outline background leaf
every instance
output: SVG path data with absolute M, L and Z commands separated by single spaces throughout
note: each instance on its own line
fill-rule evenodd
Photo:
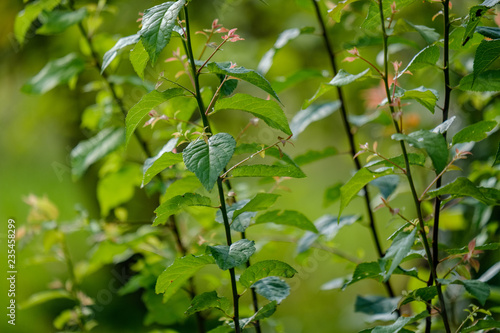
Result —
M 340 101 L 334 101 L 321 104 L 315 104 L 308 107 L 298 112 L 293 118 L 290 124 L 290 127 L 295 139 L 302 132 L 312 123 L 320 120 L 328 116 L 340 108 L 341 104 Z
M 192 206 L 204 206 L 211 207 L 211 202 L 210 198 L 201 195 L 196 193 L 187 193 L 183 195 L 176 196 L 168 200 L 163 203 L 155 210 L 156 216 L 153 224 L 154 226 L 165 223 L 170 215 L 176 214 L 183 210 L 185 207 Z
M 139 34 L 135 34 L 130 36 L 124 37 L 119 39 L 113 47 L 104 54 L 101 69 L 101 73 L 104 72 L 104 71 L 117 55 L 119 50 L 120 50 L 127 46 L 135 44 L 140 40 L 140 36 Z
M 40 0 L 27 4 L 23 11 L 19 12 L 15 20 L 14 27 L 14 32 L 17 39 L 21 45 L 25 42 L 25 38 L 32 24 L 39 16 L 43 11 L 49 12 L 51 11 L 60 4 L 61 0 Z
M 312 222 L 305 216 L 301 213 L 297 211 L 287 210 L 282 211 L 278 210 L 272 210 L 274 211 L 269 211 L 257 217 L 256 224 L 267 223 L 272 223 L 291 226 L 297 227 L 297 228 L 310 231 L 317 233 L 318 231 Z
M 186 311 L 186 315 L 191 315 L 197 312 L 213 308 L 219 309 L 225 313 L 229 313 L 231 307 L 231 303 L 228 298 L 224 297 L 219 297 L 216 291 L 212 291 L 210 292 L 206 292 L 195 296 L 191 302 L 191 304 Z
M 61 33 L 71 26 L 80 22 L 87 16 L 87 12 L 86 8 L 81 8 L 75 11 L 65 10 L 55 10 L 48 12 L 43 11 L 39 18 L 42 24 L 42 26 L 37 31 L 38 34 L 43 34 L 45 35 Z

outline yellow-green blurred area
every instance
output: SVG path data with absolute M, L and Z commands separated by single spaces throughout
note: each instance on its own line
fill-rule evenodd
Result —
M 79 179 L 72 178 L 70 154 L 75 145 L 95 134 L 81 125 L 83 112 L 100 97 L 89 88 L 89 82 L 103 82 L 90 60 L 76 82 L 58 86 L 44 94 L 23 94 L 20 88 L 50 61 L 74 52 L 88 57 L 89 51 L 76 25 L 59 34 L 37 35 L 29 32 L 22 48 L 16 40 L 13 31 L 15 17 L 24 5 L 21 0 L 0 1 L 0 169 L 1 267 L 5 272 L 7 219 L 15 219 L 18 232 L 40 227 L 27 221 L 34 205 L 64 229 L 64 225 L 109 222 L 106 232 L 109 248 L 97 246 L 103 241 L 86 230 L 70 230 L 64 241 L 77 272 L 89 271 L 79 286 L 90 299 L 98 325 L 91 332 L 196 332 L 195 316 L 183 318 L 182 324 L 169 319 L 180 317 L 190 304 L 185 295 L 177 295 L 166 304 L 151 290 L 140 289 L 122 296 L 119 291 L 134 274 L 160 258 L 169 258 L 170 262 L 179 255 L 172 235 L 164 225 L 149 230 L 158 196 L 148 194 L 148 188 L 134 187 L 132 200 L 112 209 L 104 216 L 96 194 L 103 161 L 96 163 Z M 369 316 L 353 311 L 357 295 L 387 295 L 384 285 L 371 280 L 365 280 L 342 291 L 328 287 L 327 282 L 351 275 L 357 262 L 377 260 L 377 253 L 361 196 L 354 200 L 342 214 L 361 214 L 359 221 L 341 230 L 333 240 L 319 243 L 304 253 L 297 254 L 296 243 L 305 234 L 302 230 L 269 224 L 250 226 L 246 238 L 255 240 L 258 250 L 251 260 L 282 259 L 299 271 L 289 282 L 292 294 L 279 305 L 276 314 L 262 323 L 265 332 L 356 332 L 375 325 L 367 322 Z M 193 32 L 210 27 L 215 18 L 228 29 L 235 28 L 244 41 L 226 44 L 213 60 L 233 62 L 254 70 L 285 29 L 314 27 L 315 31 L 301 35 L 276 52 L 272 66 L 265 76 L 273 84 L 301 70 L 315 70 L 318 75 L 278 94 L 289 121 L 315 93 L 320 85 L 333 78 L 329 60 L 311 2 L 306 0 L 193 0 L 189 5 Z M 281 195 L 273 209 L 298 210 L 313 222 L 325 214 L 338 215 L 339 202 L 325 204 L 325 190 L 350 178 L 355 171 L 340 113 L 335 111 L 331 116 L 312 124 L 282 149 L 293 158 L 312 149 L 336 148 L 338 154 L 302 167 L 307 178 L 284 180 L 279 183 L 240 178 L 233 181 L 235 193 L 247 196 L 278 186 L 273 192 Z M 35 293 L 63 285 L 68 279 L 67 263 L 45 256 L 45 250 L 58 241 L 58 233 L 40 239 L 35 235 L 19 240 L 16 250 L 16 301 L 20 306 Z M 95 44 L 100 57 L 120 38 L 137 33 L 139 14 L 161 1 L 110 0 L 99 16 L 103 21 L 95 33 Z M 369 67 L 362 61 L 342 61 L 351 55 L 345 51 L 366 36 L 375 37 L 379 31 L 362 31 L 359 27 L 369 5 L 366 0 L 351 3 L 339 24 L 325 16 L 339 66 L 354 75 Z M 192 207 L 178 217 L 181 235 L 194 254 L 204 253 L 204 242 L 221 245 L 224 240 L 223 226 L 214 222 L 215 209 Z M 75 306 L 73 301 L 63 298 L 18 309 L 15 327 L 8 325 L 2 311 L 1 332 L 56 332 L 54 321 L 64 311 Z M 460 92 L 453 96 L 451 112 L 459 125 L 451 128 L 450 135 L 469 123 L 484 119 L 498 119 L 500 112 L 499 102 L 485 108 L 485 95 Z M 373 114 L 386 95 L 373 69 L 368 76 L 345 89 L 348 111 L 354 115 Z M 125 84 L 118 87 L 126 109 L 130 109 L 156 82 L 160 72 L 172 79 L 183 68 L 177 63 L 163 61 L 183 45 L 174 37 L 155 66 L 146 68 L 146 88 Z M 358 143 L 378 141 L 378 149 L 389 157 L 399 155 L 399 147 L 389 138 L 394 132 L 389 117 L 384 122 L 353 128 Z M 444 241 L 463 247 L 475 236 L 467 232 L 476 217 L 465 215 L 459 209 L 447 211 L 442 218 Z M 397 18 L 428 26 L 442 34 L 442 17 L 431 18 L 442 9 L 441 4 L 416 1 L 397 14 Z M 136 232 L 152 233 L 147 242 L 164 250 L 153 262 L 143 263 L 141 255 L 129 255 L 150 251 L 137 245 L 143 237 L 135 233 L 137 243 L 112 243 L 113 235 L 122 240 L 118 230 L 128 222 L 145 227 Z M 199 271 L 194 280 L 199 293 L 216 289 L 220 295 L 231 297 L 229 275 L 211 266 Z M 430 129 L 441 123 L 441 114 L 433 114 L 412 100 L 403 113 L 407 133 L 421 128 Z M 247 125 L 251 117 L 246 112 L 222 111 L 210 118 L 215 132 L 227 132 L 236 137 Z M 443 92 L 442 70 L 429 68 L 402 77 L 400 83 L 409 88 L 424 86 Z M 396 41 L 391 48 L 391 60 L 403 62 L 403 69 L 415 54 L 428 44 L 417 33 L 408 31 L 405 35 L 412 45 Z M 174 130 L 166 122 L 143 128 L 141 123 L 138 129 L 156 154 L 167 141 Z M 383 248 L 388 249 L 390 235 L 404 224 L 382 207 L 374 213 Z M 457 85 L 461 77 L 471 71 L 474 50 L 481 39 L 476 38 L 453 61 L 452 85 Z M 272 144 L 283 134 L 269 128 L 261 121 L 257 127 L 251 126 L 241 138 L 242 142 Z M 498 140 L 497 133 L 475 147 L 473 158 L 479 161 L 474 170 L 489 170 Z M 414 218 L 414 208 L 406 181 L 401 180 L 391 205 L 402 209 L 405 215 Z M 133 137 L 128 147 L 115 153 L 135 170 L 142 167 L 145 156 Z M 128 59 L 129 47 L 121 51 L 106 71 L 111 74 L 137 77 Z M 362 55 L 380 67 L 381 40 L 358 47 Z M 425 286 L 398 275 L 390 279 L 397 293 Z M 417 191 L 422 192 L 434 176 L 428 168 L 415 167 Z M 453 2 L 452 11 L 457 18 L 465 15 L 476 2 Z M 498 212 L 490 209 L 486 223 L 493 224 L 482 236 L 495 235 Z M 499 260 L 498 252 L 484 254 L 480 273 Z M 251 299 L 248 292 L 240 300 L 243 317 L 252 315 Z M 247 83 L 241 83 L 237 91 L 265 98 L 265 94 Z M 421 278 L 428 279 L 424 261 L 415 260 L 404 264 L 407 268 L 417 265 Z M 194 53 L 198 54 L 204 46 L 204 36 L 193 34 Z M 87 260 L 101 255 L 105 264 L 94 270 L 86 265 Z M 5 313 L 7 281 L 1 278 L 1 307 Z M 207 75 L 201 75 L 202 84 L 215 90 L 218 82 Z M 378 190 L 372 186 L 372 208 L 382 203 Z M 106 2 L 76 1 L 76 6 L 93 8 Z M 215 315 L 206 320 L 207 329 L 219 325 Z M 324 15 L 335 1 L 320 1 Z M 332 89 L 321 100 L 336 100 L 336 93 Z M 452 318 L 460 323 L 464 316 L 459 308 Z M 499 292 L 493 289 L 491 302 L 499 302 Z M 104 163 L 112 170 L 115 162 L 111 158 Z M 185 75 L 178 81 L 189 86 L 189 80 Z M 430 203 L 423 208 L 429 215 L 433 208 Z M 467 171 L 473 169 L 465 161 L 461 166 Z M 218 199 L 214 190 L 210 195 L 215 204 Z M 406 312 L 423 310 L 416 306 Z M 498 287 L 498 278 L 489 281 Z M 488 24 L 495 26 L 493 14 Z M 110 191 L 109 197 L 121 195 Z M 56 252 L 55 259 L 65 255 Z M 171 87 L 164 81 L 162 88 Z

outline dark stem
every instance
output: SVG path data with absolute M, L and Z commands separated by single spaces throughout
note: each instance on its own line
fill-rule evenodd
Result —
M 451 333 L 451 331 L 448 320 L 444 301 L 444 297 L 441 286 L 437 281 L 437 275 L 436 268 L 433 264 L 435 260 L 433 257 L 429 244 L 425 230 L 425 223 L 423 217 L 420 201 L 416 191 L 409 162 L 408 155 L 404 141 L 399 141 L 405 162 L 406 174 L 411 191 L 417 214 L 419 222 L 419 231 L 426 254 L 431 273 L 431 276 L 435 283 L 441 307 L 440 313 L 442 317 L 446 332 Z M 392 101 L 392 96 L 390 92 L 388 81 L 388 36 L 386 32 L 382 0 L 378 0 L 383 38 L 384 64 L 384 75 L 383 79 L 385 87 L 387 99 L 390 111 L 393 118 L 393 123 L 397 133 L 402 133 L 402 130 L 395 116 L 396 115 Z
M 350 153 L 354 160 L 355 165 L 358 171 L 362 168 L 361 164 L 357 156 L 355 156 L 356 152 L 356 144 L 348 118 L 342 87 L 336 87 L 339 100 L 342 103 L 340 108 L 342 117 L 342 121 L 348 138 Z M 374 216 L 370 204 L 371 201 L 368 186 L 364 186 L 364 196 L 365 204 L 369 219 L 369 223 L 372 237 L 374 241 L 379 258 L 384 256 L 384 252 L 381 245 L 376 227 Z M 337 70 L 334 51 L 328 36 L 326 26 L 318 4 L 316 0 L 312 0 L 315 10 L 317 18 L 322 30 L 322 35 L 329 57 L 334 76 L 337 75 Z M 383 283 L 390 297 L 394 297 L 395 294 L 389 281 Z

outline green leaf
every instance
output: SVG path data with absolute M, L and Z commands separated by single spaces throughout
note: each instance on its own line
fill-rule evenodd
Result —
M 162 198 L 165 201 L 179 195 L 182 195 L 188 192 L 194 192 L 200 188 L 202 188 L 202 184 L 201 184 L 196 176 L 192 175 L 186 175 L 186 176 L 173 181 L 168 187 L 165 193 Z
M 194 173 L 203 185 L 207 191 L 211 191 L 221 172 L 222 172 L 233 155 L 236 146 L 236 142 L 230 134 L 224 133 L 218 133 L 208 139 L 208 144 L 203 140 L 197 140 L 191 143 L 184 149 L 183 154 L 184 162 L 188 170 Z
M 393 170 L 389 169 L 384 170 L 379 172 L 371 171 L 366 168 L 362 168 L 350 179 L 342 186 L 341 190 L 341 202 L 338 215 L 340 219 L 340 217 L 342 212 L 352 200 L 368 183 L 380 177 L 388 175 L 393 173 Z
M 369 69 L 367 69 L 362 72 L 358 74 L 351 74 L 346 71 L 342 69 L 340 69 L 336 76 L 327 84 L 329 85 L 337 87 L 338 87 L 347 85 L 357 80 L 362 77 L 369 72 Z
M 189 255 L 181 258 L 178 258 L 168 267 L 161 274 L 158 278 L 155 289 L 156 293 L 164 293 L 163 301 L 165 302 L 190 278 L 201 268 L 209 264 L 214 264 L 215 262 L 213 257 L 209 255 L 205 255 L 197 256 Z
M 270 207 L 274 204 L 280 195 L 276 194 L 268 193 L 259 193 L 241 208 L 235 211 L 232 217 L 234 219 L 244 212 L 255 212 L 268 209 Z
M 483 40 L 478 47 L 476 51 L 474 59 L 473 72 L 474 78 L 478 78 L 478 75 L 485 71 L 494 61 L 500 57 L 500 39 L 496 40 Z
M 500 142 L 497 149 L 497 151 L 494 162 L 493 161 L 492 167 L 493 167 L 500 164 Z
M 461 79 L 459 86 L 460 89 L 466 91 L 492 92 L 500 91 L 500 70 L 488 70 L 481 73 L 476 77 L 474 77 L 474 74 L 470 74 Z
M 181 10 L 185 4 L 187 0 L 178 0 L 177 2 L 169 1 L 145 10 L 142 21 L 142 27 L 139 33 L 145 49 L 146 49 L 153 65 L 155 64 L 160 54 L 169 42 L 174 28 L 177 23 L 177 18 Z
M 449 154 L 447 142 L 441 134 L 425 130 L 419 130 L 408 135 L 400 134 L 396 134 L 392 135 L 392 139 L 399 141 L 403 140 L 408 142 L 411 145 L 417 148 L 424 149 L 431 159 L 436 172 L 439 173 L 447 166 L 449 158 Z
M 399 155 L 399 156 L 387 159 L 389 161 L 385 160 L 371 161 L 365 165 L 366 168 L 370 167 L 382 165 L 386 167 L 395 167 L 394 163 L 395 164 L 401 167 L 405 168 L 405 161 L 403 155 Z M 408 153 L 407 156 L 410 165 L 425 166 L 425 161 L 426 159 L 424 155 L 420 154 L 412 153 Z
M 143 45 L 142 40 L 140 40 L 135 46 L 131 52 L 130 53 L 129 58 L 134 70 L 143 81 L 144 79 L 144 72 L 148 62 L 149 62 L 149 55 Z
M 396 189 L 399 183 L 400 177 L 397 175 L 386 175 L 388 176 L 381 177 L 376 179 L 371 182 L 371 184 L 379 189 L 380 193 L 384 199 L 388 199 L 388 198 Z
M 417 227 L 411 231 L 402 231 L 397 234 L 393 241 L 391 245 L 384 256 L 381 261 L 381 266 L 384 282 L 388 280 L 394 271 L 410 251 L 415 241 Z
M 486 12 L 489 8 L 489 7 L 483 5 L 480 5 L 476 6 L 472 6 L 469 10 L 468 20 L 467 23 L 462 41 L 462 46 L 466 44 L 473 35 L 476 28 L 480 21 L 480 19 Z
M 393 324 L 385 326 L 378 326 L 370 330 L 363 331 L 363 332 L 380 333 L 396 333 L 402 331 L 406 325 L 419 321 L 424 318 L 428 317 L 429 315 L 427 311 L 424 311 L 419 314 L 415 316 L 409 317 L 404 317 L 402 316 L 397 319 Z
M 65 57 L 49 61 L 39 73 L 22 86 L 21 91 L 30 94 L 43 94 L 59 85 L 69 83 L 71 79 L 78 75 L 84 70 L 85 66 L 84 60 L 74 53 L 66 55 Z
M 25 42 L 26 35 L 28 32 L 32 24 L 39 16 L 43 11 L 49 12 L 60 4 L 61 0 L 39 0 L 27 4 L 25 8 L 20 12 L 18 14 L 15 20 L 14 27 L 14 33 L 16 38 L 21 45 Z
M 460 331 L 462 333 L 466 333 L 482 331 L 482 330 L 494 328 L 500 328 L 500 323 L 499 321 L 491 320 L 480 320 L 471 326 L 465 328 Z
M 428 46 L 417 53 L 412 59 L 404 70 L 399 73 L 398 78 L 408 71 L 413 72 L 411 71 L 417 70 L 423 68 L 427 66 L 434 66 L 439 59 L 440 53 L 439 47 L 436 45 Z
M 206 68 L 212 73 L 217 74 L 227 75 L 233 77 L 246 81 L 268 93 L 277 100 L 280 101 L 279 98 L 273 89 L 270 84 L 262 75 L 257 72 L 253 70 L 247 69 L 243 67 L 239 67 L 231 68 L 231 63 L 227 62 L 221 63 L 212 62 L 208 63 Z
M 372 31 L 380 27 L 380 15 L 379 8 L 378 4 L 374 2 L 370 2 L 369 10 L 366 18 L 364 22 L 362 23 L 361 28 Z M 396 0 L 398 1 L 390 0 L 383 0 L 382 4 L 383 8 L 383 15 L 387 18 L 391 16 L 391 7 L 392 3 L 396 2 L 396 9 L 400 10 L 412 3 L 415 0 Z
M 230 333 L 234 332 L 234 328 L 229 327 L 231 326 L 227 326 L 221 325 L 223 326 L 219 326 L 207 332 L 208 333 Z
M 417 31 L 427 43 L 427 44 L 431 44 L 435 42 L 440 39 L 440 34 L 435 31 L 435 29 L 427 27 L 427 26 L 420 25 L 416 25 L 406 20 L 405 20 L 407 24 Z
M 452 143 L 453 145 L 466 142 L 478 142 L 488 137 L 488 132 L 492 131 L 496 126 L 498 122 L 490 120 L 491 121 L 481 121 L 468 126 L 462 129 L 457 133 L 453 137 Z
M 500 205 L 500 191 L 494 188 L 477 187 L 468 179 L 464 177 L 459 177 L 452 182 L 444 186 L 434 190 L 429 191 L 427 194 L 430 198 L 447 194 L 451 196 L 451 198 L 468 197 L 466 196 L 472 197 L 482 202 L 487 205 Z
M 477 27 L 475 31 L 484 36 L 493 39 L 500 39 L 500 28 L 496 27 L 488 27 L 480 26 L 482 27 Z
M 106 128 L 90 139 L 81 142 L 71 151 L 71 163 L 73 176 L 77 178 L 81 177 L 91 165 L 117 149 L 124 143 L 125 139 L 124 128 Z
M 287 210 L 282 211 L 278 210 L 274 210 L 265 213 L 257 217 L 256 224 L 268 223 L 272 223 L 297 227 L 297 228 L 317 233 L 318 231 L 312 222 L 305 216 L 301 213 L 297 211 Z
M 246 263 L 251 256 L 256 250 L 255 245 L 254 247 L 255 242 L 246 239 L 242 239 L 229 246 L 224 245 L 212 246 L 207 246 L 207 248 L 210 252 L 214 258 L 217 265 L 223 270 L 227 270 L 238 266 Z
M 50 12 L 42 12 L 39 18 L 43 26 L 37 30 L 37 33 L 45 35 L 61 33 L 71 26 L 80 22 L 87 16 L 87 12 L 86 8 L 81 8 L 75 11 L 67 10 L 54 10 Z
M 434 286 L 430 286 L 428 287 L 420 288 L 412 291 L 405 296 L 400 303 L 399 306 L 402 306 L 411 302 L 417 301 L 424 302 L 428 302 L 435 298 L 437 295 L 437 288 Z
M 323 207 L 326 207 L 325 208 L 329 206 L 341 198 L 341 188 L 343 185 L 342 183 L 338 183 L 334 185 L 327 188 L 324 193 L 323 200 Z
M 244 287 L 249 288 L 256 282 L 266 277 L 273 276 L 277 276 L 287 278 L 291 278 L 298 272 L 292 267 L 284 262 L 276 260 L 265 260 L 253 264 L 245 270 L 241 276 L 240 275 L 239 281 Z
M 305 153 L 294 158 L 294 159 L 297 164 L 297 165 L 302 166 L 322 159 L 333 156 L 337 155 L 338 153 L 337 149 L 333 147 L 327 147 L 321 151 L 314 150 L 310 150 Z
M 114 59 L 117 55 L 119 50 L 120 50 L 127 46 L 135 44 L 140 40 L 140 36 L 139 34 L 135 34 L 130 36 L 124 37 L 119 39 L 113 47 L 104 54 L 101 69 L 101 73 L 105 72 L 104 71 Z
M 261 308 L 253 315 L 251 317 L 247 318 L 240 319 L 240 328 L 242 329 L 246 327 L 250 322 L 264 319 L 269 317 L 273 315 L 275 312 L 277 308 L 277 303 L 276 301 L 272 301 Z
M 146 115 L 153 109 L 159 105 L 172 98 L 185 95 L 185 91 L 181 88 L 174 88 L 161 92 L 154 90 L 147 94 L 142 97 L 140 101 L 131 108 L 127 114 L 126 121 L 126 144 L 128 144 L 133 133 L 139 124 Z
M 317 70 L 311 69 L 301 69 L 287 77 L 278 77 L 272 84 L 272 88 L 278 93 L 296 85 L 309 79 L 316 78 L 323 78 L 324 76 L 322 72 Z
M 483 307 L 490 294 L 490 288 L 488 284 L 484 282 L 477 280 L 456 280 L 452 281 L 443 279 L 439 279 L 438 281 L 443 284 L 452 284 L 463 285 L 468 293 L 469 293 L 479 301 Z
M 176 196 L 166 201 L 159 206 L 155 211 L 157 216 L 154 221 L 153 226 L 165 223 L 168 217 L 176 214 L 183 210 L 185 207 L 192 206 L 202 206 L 211 207 L 211 202 L 210 198 L 201 195 L 196 193 L 188 193 Z
M 237 94 L 232 97 L 221 99 L 215 104 L 214 111 L 215 112 L 226 109 L 240 110 L 251 113 L 253 115 L 261 119 L 268 125 L 273 128 L 280 130 L 288 135 L 292 134 L 289 127 L 287 119 L 282 109 L 276 102 L 269 100 L 265 100 L 246 94 Z
M 379 314 L 392 314 L 397 309 L 398 305 L 399 298 L 390 298 L 378 296 L 370 296 L 372 295 L 364 296 L 359 296 L 359 294 L 356 298 L 355 307 L 355 312 L 365 313 L 370 315 Z
M 378 262 L 365 262 L 357 265 L 354 271 L 352 278 L 343 285 L 342 290 L 349 286 L 355 283 L 368 278 L 376 280 L 380 282 L 382 281 L 382 277 L 381 273 L 382 273 Z
M 339 1 L 336 6 L 328 11 L 328 15 L 336 22 L 339 23 L 341 18 L 342 11 L 345 7 L 358 0 L 345 0 L 343 1 Z
M 195 296 L 191 302 L 190 306 L 185 312 L 188 316 L 201 311 L 213 308 L 219 309 L 226 314 L 230 312 L 231 304 L 230 300 L 225 297 L 218 297 L 216 290 L 211 292 L 206 292 Z
M 244 232 L 249 226 L 253 218 L 257 215 L 257 211 L 247 211 L 243 213 L 236 217 L 234 217 L 235 211 L 243 208 L 250 200 L 246 199 L 244 200 L 240 200 L 230 206 L 226 206 L 226 211 L 230 226 L 232 230 L 239 232 Z M 216 214 L 215 221 L 222 224 L 224 223 L 224 219 L 221 210 L 217 210 Z
M 305 178 L 306 176 L 301 169 L 295 166 L 291 165 L 264 165 L 259 164 L 255 165 L 245 165 L 239 166 L 233 170 L 231 172 L 232 177 L 284 177 L 301 178 Z
M 340 101 L 335 101 L 326 103 L 312 105 L 298 112 L 293 118 L 290 124 L 291 130 L 295 138 L 302 132 L 312 123 L 320 120 L 328 116 L 338 109 L 339 109 L 341 105 Z
M 424 87 L 420 87 L 412 90 L 407 90 L 401 98 L 402 100 L 411 99 L 415 100 L 425 107 L 432 113 L 434 114 L 434 110 L 438 99 L 439 98 L 438 94 L 436 90 L 430 89 Z
M 144 163 L 143 170 L 143 178 L 142 182 L 141 187 L 143 187 L 147 184 L 158 174 L 167 168 L 178 163 L 183 162 L 182 154 L 175 153 L 171 152 L 175 146 L 178 140 L 176 139 L 172 139 L 164 146 L 156 156 L 146 159 Z
M 117 172 L 110 173 L 100 180 L 97 187 L 97 196 L 101 209 L 101 215 L 104 217 L 108 216 L 111 209 L 129 201 L 133 196 L 135 191 L 135 187 L 140 185 L 142 179 L 140 166 L 133 164 L 127 164 Z
M 276 301 L 279 305 L 290 293 L 290 289 L 289 285 L 278 277 L 274 276 L 270 276 L 259 280 L 252 285 L 256 292 L 260 295 L 271 301 Z
M 31 295 L 26 301 L 22 302 L 19 306 L 20 309 L 25 309 L 45 303 L 52 300 L 65 298 L 68 299 L 73 300 L 73 297 L 68 291 L 60 289 L 55 290 L 50 290 L 38 292 Z

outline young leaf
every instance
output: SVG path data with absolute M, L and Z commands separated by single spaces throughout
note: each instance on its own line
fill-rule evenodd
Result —
M 135 46 L 131 52 L 130 53 L 129 58 L 134 70 L 143 81 L 144 79 L 144 72 L 148 62 L 149 62 L 149 55 L 143 45 L 142 41 L 140 40 Z
M 128 113 L 126 119 L 126 144 L 128 144 L 133 133 L 139 124 L 146 115 L 154 108 L 168 100 L 172 98 L 185 95 L 184 89 L 180 88 L 174 88 L 161 92 L 154 90 L 147 94 L 142 97 L 140 101 L 131 108 Z
M 381 269 L 384 270 L 382 273 L 383 274 L 384 282 L 388 280 L 394 271 L 410 251 L 415 241 L 417 227 L 410 231 L 400 231 L 394 239 L 391 245 L 384 256 L 381 261 Z M 389 265 L 390 263 L 390 267 L 386 267 Z
M 203 185 L 207 191 L 211 191 L 221 172 L 222 172 L 233 155 L 236 144 L 236 142 L 230 134 L 224 133 L 218 133 L 208 139 L 208 144 L 203 140 L 197 140 L 192 142 L 184 149 L 183 154 L 184 162 L 188 170 L 194 173 Z
M 254 241 L 251 241 L 246 239 L 242 239 L 229 246 L 224 245 L 212 246 L 206 246 L 214 258 L 217 265 L 223 270 L 227 270 L 238 266 L 246 263 L 251 256 L 256 250 L 254 245 Z
M 493 130 L 496 126 L 498 122 L 490 120 L 491 121 L 481 121 L 468 126 L 462 129 L 457 133 L 453 137 L 452 143 L 453 145 L 461 143 L 470 142 L 478 142 L 482 140 L 487 138 L 489 132 Z
M 480 304 L 484 306 L 486 301 L 490 294 L 490 288 L 488 284 L 484 282 L 477 280 L 456 280 L 452 281 L 443 279 L 439 279 L 438 281 L 443 284 L 452 284 L 463 285 L 468 292 L 480 302 Z
M 342 212 L 357 194 L 371 181 L 380 177 L 388 175 L 393 173 L 393 169 L 387 169 L 383 171 L 378 172 L 372 171 L 366 168 L 362 168 L 345 184 L 341 187 L 341 202 L 338 215 L 340 219 L 340 217 Z
M 39 73 L 22 86 L 21 91 L 30 94 L 43 94 L 59 85 L 68 83 L 71 79 L 79 74 L 84 70 L 85 66 L 84 60 L 74 53 L 66 55 L 65 57 L 49 61 Z
M 397 310 L 399 298 L 390 298 L 378 296 L 359 296 L 359 294 L 356 298 L 355 307 L 355 312 L 365 313 L 370 315 L 381 314 L 392 314 Z
M 142 27 L 139 33 L 145 49 L 146 49 L 153 65 L 156 63 L 159 55 L 169 42 L 174 28 L 177 22 L 177 18 L 180 11 L 186 3 L 186 0 L 178 0 L 177 2 L 169 1 L 145 10 L 142 21 Z
M 81 142 L 71 151 L 71 157 L 72 173 L 74 177 L 78 178 L 82 176 L 88 168 L 92 164 L 114 151 L 125 142 L 125 134 L 123 128 L 106 128 L 90 139 Z
M 357 80 L 362 77 L 369 72 L 369 69 L 367 69 L 362 72 L 358 74 L 351 74 L 346 71 L 342 69 L 340 69 L 336 76 L 327 84 L 329 85 L 337 87 L 347 85 Z
M 466 91 L 495 92 L 500 90 L 500 70 L 488 70 L 483 72 L 476 76 L 473 73 L 468 75 L 461 79 L 459 86 L 460 89 Z
M 500 39 L 496 40 L 492 40 L 488 41 L 487 40 L 483 40 L 478 47 L 475 54 L 474 61 L 473 70 L 474 78 L 477 78 L 479 74 L 485 71 L 494 61 L 500 57 Z
M 209 264 L 214 264 L 215 262 L 214 258 L 209 255 L 205 255 L 197 256 L 189 255 L 181 258 L 178 258 L 168 267 L 160 275 L 157 280 L 155 289 L 156 293 L 164 293 L 163 300 L 165 302 L 190 278 L 201 268 Z
M 289 285 L 278 277 L 274 276 L 270 276 L 262 279 L 254 283 L 252 286 L 258 294 L 262 296 L 271 301 L 276 301 L 279 305 L 290 293 L 290 289 Z
M 305 216 L 298 211 L 286 210 L 282 211 L 278 210 L 274 210 L 265 213 L 257 217 L 256 224 L 268 223 L 272 223 L 297 227 L 297 228 L 310 231 L 317 233 L 318 231 L 312 222 Z
M 275 260 L 265 260 L 253 264 L 244 271 L 240 277 L 239 281 L 244 287 L 249 288 L 256 282 L 266 277 L 272 276 L 276 276 L 288 278 L 292 278 L 297 272 L 294 268 L 287 264 L 281 261 Z
M 26 36 L 32 24 L 39 16 L 43 11 L 49 12 L 59 5 L 62 0 L 39 0 L 27 4 L 25 8 L 20 12 L 18 14 L 15 20 L 14 27 L 14 33 L 16 38 L 21 46 L 25 41 Z
M 211 202 L 210 198 L 201 195 L 196 193 L 187 193 L 183 195 L 176 196 L 166 201 L 159 206 L 155 211 L 157 216 L 154 221 L 153 226 L 165 223 L 170 215 L 174 215 L 181 211 L 186 207 L 191 206 L 202 206 L 211 207 Z
M 430 191 L 427 193 L 430 198 L 447 194 L 451 196 L 451 198 L 465 197 L 469 196 L 474 198 L 482 202 L 487 205 L 500 205 L 500 190 L 495 189 L 495 188 L 477 187 L 468 179 L 464 177 L 459 177 L 452 182 L 444 186 L 434 190 Z
M 166 144 L 156 156 L 146 159 L 144 163 L 143 170 L 143 178 L 141 187 L 143 187 L 147 184 L 158 174 L 162 171 L 171 166 L 183 161 L 182 154 L 173 153 L 172 151 L 175 147 L 178 140 L 176 139 L 172 139 Z
M 271 127 L 282 131 L 288 135 L 292 134 L 289 127 L 287 119 L 282 109 L 276 102 L 262 99 L 246 94 L 237 94 L 232 97 L 221 99 L 215 104 L 214 111 L 215 112 L 226 109 L 241 110 L 250 113 L 256 117 L 262 119 L 265 123 Z
M 42 12 L 39 18 L 43 26 L 37 30 L 37 33 L 45 35 L 61 33 L 71 26 L 80 22 L 87 16 L 87 11 L 84 7 L 74 11 L 68 10 L 54 10 L 50 12 Z
M 232 177 L 284 177 L 301 178 L 305 178 L 306 176 L 301 169 L 296 166 L 292 165 L 265 165 L 258 164 L 254 165 L 245 165 L 239 166 L 232 171 L 231 172 Z
M 333 156 L 337 155 L 338 153 L 337 149 L 333 147 L 326 147 L 323 151 L 310 150 L 305 153 L 294 158 L 295 162 L 297 165 L 302 166 L 322 159 Z
M 241 214 L 245 212 L 255 212 L 268 209 L 270 207 L 274 204 L 280 195 L 276 194 L 268 193 L 259 193 L 242 207 L 234 212 L 232 218 L 235 219 Z
M 308 127 L 311 123 L 322 119 L 328 116 L 338 109 L 339 109 L 341 105 L 340 101 L 336 101 L 319 104 L 315 104 L 308 107 L 298 112 L 293 118 L 290 125 L 291 130 L 295 138 Z
M 103 62 L 101 68 L 101 73 L 103 72 L 114 59 L 117 55 L 119 50 L 120 50 L 127 46 L 135 44 L 140 40 L 140 36 L 139 34 L 135 34 L 130 36 L 120 38 L 114 46 L 104 54 L 103 58 Z
M 230 313 L 231 303 L 228 298 L 224 297 L 219 297 L 216 291 L 212 291 L 210 292 L 206 292 L 195 296 L 191 302 L 190 307 L 186 310 L 185 314 L 189 316 L 197 312 L 209 309 L 214 308 L 221 310 L 225 314 Z
M 227 75 L 233 77 L 246 81 L 252 84 L 266 92 L 280 102 L 279 98 L 273 89 L 270 84 L 262 75 L 257 72 L 253 70 L 247 69 L 243 67 L 237 67 L 231 68 L 231 63 L 227 62 L 221 63 L 212 62 L 208 63 L 206 68 L 212 73 L 217 74 Z
M 440 134 L 425 130 L 419 130 L 408 135 L 400 134 L 399 133 L 392 135 L 392 139 L 399 141 L 403 140 L 408 142 L 411 145 L 417 148 L 424 149 L 431 159 L 436 172 L 439 173 L 447 166 L 449 158 L 448 146 L 444 137 Z
M 427 66 L 434 66 L 439 59 L 440 53 L 439 47 L 436 45 L 432 45 L 426 47 L 417 53 L 412 59 L 406 68 L 399 73 L 398 78 L 408 71 L 413 72 L 411 71 L 417 70 L 423 68 Z

